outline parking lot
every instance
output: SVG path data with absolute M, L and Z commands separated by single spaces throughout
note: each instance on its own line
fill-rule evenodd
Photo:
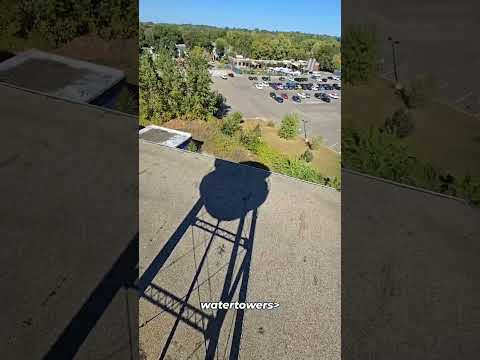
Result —
M 315 91 L 293 90 L 275 90 L 270 87 L 258 89 L 254 86 L 257 81 L 248 80 L 248 75 L 236 75 L 225 80 L 215 73 L 212 77 L 214 88 L 226 98 L 227 105 L 231 107 L 230 112 L 237 111 L 241 112 L 245 118 L 256 118 L 275 121 L 278 125 L 286 114 L 294 112 L 298 114 L 301 120 L 306 120 L 307 137 L 322 136 L 325 145 L 336 152 L 340 152 L 341 148 L 341 91 L 334 90 L 339 95 L 340 99 L 332 99 L 330 103 L 317 99 L 313 96 L 315 92 L 330 92 L 323 90 Z M 302 103 L 296 103 L 290 98 L 300 92 L 311 94 L 311 99 L 302 99 Z M 270 92 L 274 92 L 278 95 L 285 93 L 289 96 L 283 103 L 279 103 L 269 96 Z M 277 77 L 270 77 L 272 82 L 279 82 Z M 303 123 L 300 131 L 303 133 Z M 316 82 L 309 79 L 309 82 Z

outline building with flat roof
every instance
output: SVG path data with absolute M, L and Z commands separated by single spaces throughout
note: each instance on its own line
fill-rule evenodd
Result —
M 157 144 L 175 148 L 179 148 L 183 149 L 187 147 L 192 137 L 190 133 L 185 132 L 167 128 L 155 125 L 149 125 L 139 130 L 139 138 L 145 141 Z
M 236 57 L 230 57 L 229 60 L 233 70 L 238 73 L 244 70 L 249 70 L 264 69 L 276 67 L 281 68 L 287 68 L 293 71 L 304 71 L 308 61 L 300 60 L 282 60 L 260 59 L 252 59 L 237 55 Z
M 92 103 L 112 89 L 116 89 L 125 79 L 125 72 L 109 67 L 32 49 L 11 57 L 0 63 L 0 81 L 23 88 L 40 92 L 44 94 L 83 103 Z M 119 91 L 110 94 L 100 105 L 110 104 Z

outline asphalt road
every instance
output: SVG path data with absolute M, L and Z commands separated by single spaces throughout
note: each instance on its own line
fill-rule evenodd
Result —
M 274 91 L 278 94 L 283 93 L 288 93 L 289 99 L 280 104 L 270 98 L 269 93 L 275 90 L 269 87 L 261 90 L 254 88 L 255 81 L 248 80 L 248 76 L 243 75 L 225 80 L 217 76 L 212 77 L 214 88 L 226 97 L 227 104 L 231 107 L 230 112 L 239 111 L 247 118 L 261 118 L 267 120 L 272 120 L 276 123 L 279 124 L 285 115 L 293 112 L 298 113 L 302 120 L 306 120 L 307 137 L 322 136 L 325 145 L 339 153 L 341 149 L 341 99 L 331 101 L 331 103 L 326 103 L 313 97 L 314 91 L 305 91 L 311 94 L 311 99 L 305 99 L 299 104 L 292 101 L 291 97 L 299 92 L 299 90 L 286 90 Z M 303 124 L 299 131 L 303 134 Z M 334 91 L 341 96 L 340 91 Z M 276 77 L 271 79 L 276 82 Z

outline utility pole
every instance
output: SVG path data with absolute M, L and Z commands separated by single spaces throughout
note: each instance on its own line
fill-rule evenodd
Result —
M 395 45 L 401 44 L 400 43 L 400 41 L 396 40 L 395 40 L 390 36 L 389 35 L 388 39 L 390 42 L 392 47 L 392 51 L 393 63 L 395 79 L 396 83 L 398 83 L 398 72 L 397 65 L 396 54 Z
M 307 135 L 306 127 L 306 123 L 308 123 L 308 121 L 304 119 L 302 119 L 302 120 L 304 127 L 304 133 L 305 141 L 307 141 L 308 140 Z

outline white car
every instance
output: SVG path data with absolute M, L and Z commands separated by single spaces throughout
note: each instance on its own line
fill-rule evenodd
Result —
M 227 75 L 225 74 L 224 73 L 221 77 L 221 78 L 226 80 L 227 79 L 228 79 Z
M 333 99 L 339 99 L 339 96 L 335 93 L 329 93 L 328 96 Z
M 297 94 L 300 98 L 305 99 L 306 97 L 305 93 L 299 93 Z
M 268 83 L 264 81 L 263 83 L 262 81 L 261 85 L 264 87 L 268 87 L 270 85 Z
M 263 89 L 263 85 L 258 83 L 254 85 L 256 86 L 255 87 L 260 90 Z

